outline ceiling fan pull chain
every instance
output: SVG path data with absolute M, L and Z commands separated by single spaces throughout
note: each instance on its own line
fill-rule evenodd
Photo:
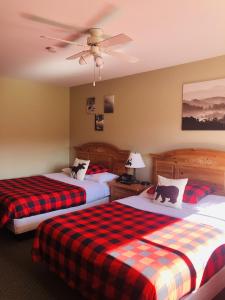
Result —
M 95 88 L 96 83 L 95 85 L 95 58 L 94 61 L 94 76 L 93 85 Z
M 99 66 L 98 70 L 99 68 L 99 79 L 101 82 L 102 77 L 101 76 L 101 68 Z

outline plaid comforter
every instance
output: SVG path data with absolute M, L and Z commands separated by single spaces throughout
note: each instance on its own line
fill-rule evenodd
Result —
M 1 227 L 11 220 L 30 216 L 66 208 L 83 204 L 86 202 L 86 193 L 83 188 L 75 186 L 51 179 L 44 176 L 30 176 L 32 177 L 18 178 L 14 179 L 0 180 L 0 227 Z
M 195 224 L 179 219 L 136 209 L 116 202 L 56 217 L 43 222 L 37 229 L 32 251 L 33 261 L 45 261 L 51 270 L 57 273 L 70 287 L 79 289 L 82 295 L 88 299 L 94 299 L 151 300 L 178 299 L 195 289 L 225 264 L 225 257 L 224 236 L 220 231 L 209 226 Z

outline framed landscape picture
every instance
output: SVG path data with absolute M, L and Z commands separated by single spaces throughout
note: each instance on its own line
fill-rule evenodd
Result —
M 111 96 L 104 96 L 104 113 L 113 113 L 114 111 L 114 95 L 109 95 Z
M 183 85 L 183 92 L 182 115 L 182 130 L 225 130 L 225 78 L 223 79 L 213 80 L 201 82 L 186 84 Z

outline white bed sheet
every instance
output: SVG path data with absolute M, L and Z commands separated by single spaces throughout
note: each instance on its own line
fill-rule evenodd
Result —
M 225 197 L 222 196 L 210 195 L 201 200 L 199 204 L 195 205 L 187 204 L 183 205 L 181 209 L 176 209 L 171 207 L 160 205 L 154 203 L 149 199 L 144 197 L 140 196 L 134 196 L 122 199 L 117 201 L 123 204 L 131 206 L 135 208 L 143 210 L 162 214 L 178 218 L 181 218 L 193 222 L 207 224 L 217 228 L 225 232 Z
M 56 180 L 81 187 L 85 189 L 86 193 L 86 203 L 89 203 L 96 200 L 104 198 L 110 195 L 110 192 L 109 187 L 107 183 L 99 183 L 94 181 L 88 180 L 84 180 L 82 181 L 72 178 L 64 173 L 53 173 L 49 174 L 45 174 L 46 177 Z

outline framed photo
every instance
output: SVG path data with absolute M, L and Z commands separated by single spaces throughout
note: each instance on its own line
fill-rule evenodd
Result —
M 104 113 L 113 113 L 114 111 L 114 95 L 109 95 L 111 96 L 104 96 Z
M 104 129 L 104 114 L 95 114 L 95 130 L 98 131 L 103 131 Z
M 92 114 L 90 113 L 95 113 L 96 111 L 95 97 L 91 97 L 87 98 L 86 106 L 87 112 L 87 113 Z
M 225 130 L 225 78 L 223 79 L 213 80 L 201 82 L 186 84 L 183 85 L 183 91 L 182 114 L 182 130 Z

